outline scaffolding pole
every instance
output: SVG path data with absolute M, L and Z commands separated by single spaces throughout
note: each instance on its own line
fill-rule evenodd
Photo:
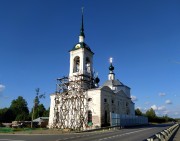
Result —
M 66 129 L 70 129 L 77 130 L 82 131 L 80 130 L 85 130 L 88 125 L 88 95 L 87 90 L 94 87 L 94 82 L 93 84 L 94 78 L 90 77 L 91 75 L 78 74 L 71 77 L 72 78 L 68 77 L 59 78 L 57 79 L 57 83 L 55 101 L 54 113 L 53 128 Z

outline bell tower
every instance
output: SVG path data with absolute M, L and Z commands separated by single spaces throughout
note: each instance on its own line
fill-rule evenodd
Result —
M 85 76 L 83 77 L 84 81 L 87 77 L 92 78 L 93 76 L 93 57 L 94 53 L 92 52 L 90 48 L 85 42 L 84 25 L 84 19 L 83 7 L 82 10 L 82 17 L 80 33 L 79 37 L 79 41 L 70 51 L 70 65 L 69 78 L 77 77 L 77 75 Z

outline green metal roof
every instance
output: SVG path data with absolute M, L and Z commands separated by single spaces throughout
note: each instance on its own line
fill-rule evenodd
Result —
M 89 46 L 85 43 L 84 42 L 80 42 L 75 45 L 74 46 L 70 51 L 72 51 L 77 50 L 81 48 L 85 48 L 90 51 L 90 52 L 94 54 L 91 50 Z

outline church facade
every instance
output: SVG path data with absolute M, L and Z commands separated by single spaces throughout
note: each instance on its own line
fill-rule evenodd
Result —
M 82 14 L 82 23 L 79 37 L 79 41 L 70 51 L 70 59 L 69 76 L 61 79 L 57 79 L 60 83 L 57 87 L 56 92 L 50 95 L 50 107 L 49 124 L 49 128 L 67 128 L 76 129 L 80 128 L 84 130 L 88 128 L 94 128 L 108 126 L 110 125 L 111 115 L 110 113 L 113 113 L 127 115 L 135 115 L 134 104 L 131 99 L 130 88 L 122 83 L 122 82 L 115 78 L 114 68 L 112 58 L 110 58 L 110 64 L 109 69 L 108 80 L 101 86 L 98 84 L 100 80 L 97 76 L 94 75 L 93 68 L 93 56 L 94 54 L 89 46 L 85 42 L 85 38 L 83 20 L 83 12 Z

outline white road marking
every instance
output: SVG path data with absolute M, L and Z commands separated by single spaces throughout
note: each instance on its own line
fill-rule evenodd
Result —
M 0 141 L 26 141 L 24 140 L 19 140 L 7 139 L 0 139 Z
M 138 132 L 140 132 L 146 130 L 153 129 L 151 128 L 147 128 L 149 129 L 144 129 L 131 132 L 117 135 L 112 136 L 104 138 L 99 139 L 98 141 L 100 141 L 110 139 L 117 137 L 118 137 L 131 134 Z M 88 134 L 80 135 L 80 134 L 77 136 L 75 136 L 67 138 L 59 139 L 55 141 L 61 141 L 71 139 L 79 138 L 86 137 L 90 136 L 94 134 L 96 135 L 99 134 L 103 134 L 101 133 L 91 133 L 93 134 Z
M 117 137 L 131 134 L 143 131 L 153 129 L 151 128 L 147 128 L 149 129 L 144 129 L 135 131 L 122 134 L 118 135 L 116 135 L 109 137 L 104 138 L 97 140 L 100 141 L 105 140 Z

